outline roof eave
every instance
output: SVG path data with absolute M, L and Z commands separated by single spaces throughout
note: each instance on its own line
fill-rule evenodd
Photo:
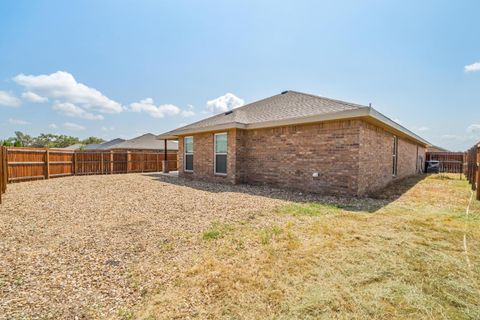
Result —
M 245 124 L 236 122 L 232 122 L 218 125 L 201 128 L 181 130 L 174 130 L 157 136 L 157 139 L 165 139 L 169 140 L 176 139 L 181 136 L 185 136 L 193 134 L 217 131 L 236 128 L 241 129 L 258 129 L 275 127 L 291 125 L 295 125 L 311 123 L 340 120 L 360 118 L 367 118 L 369 117 L 383 123 L 384 125 L 424 146 L 432 145 L 427 141 L 390 119 L 374 109 L 370 107 L 364 107 L 362 108 L 348 110 L 332 113 L 303 117 L 249 124 Z
M 171 131 L 157 136 L 157 139 L 162 140 L 169 140 L 178 139 L 179 136 L 185 136 L 191 134 L 203 133 L 207 132 L 223 130 L 236 128 L 239 129 L 247 129 L 247 125 L 242 123 L 234 122 L 222 124 L 220 125 L 210 126 L 202 128 L 193 129 L 177 130 Z
M 389 127 L 403 134 L 418 143 L 426 147 L 432 145 L 431 143 L 417 135 L 411 131 L 402 126 L 374 109 L 370 107 L 369 108 L 369 116 L 383 123 Z

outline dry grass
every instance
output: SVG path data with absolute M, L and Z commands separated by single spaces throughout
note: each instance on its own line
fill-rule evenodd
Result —
M 0 210 L 0 319 L 70 319 L 74 318 L 151 319 L 379 319 L 391 318 L 408 319 L 480 319 L 480 204 L 474 201 L 469 216 L 464 215 L 470 195 L 466 183 L 451 176 L 447 179 L 431 176 L 424 180 L 406 180 L 374 198 L 357 200 L 303 195 L 271 189 L 243 186 L 225 186 L 134 174 L 130 175 L 75 177 L 11 185 Z M 464 249 L 464 234 L 467 241 L 467 254 Z
M 140 308 L 139 315 L 145 319 L 194 318 L 205 319 L 480 319 L 480 206 L 475 202 L 468 217 L 464 214 L 470 197 L 466 182 L 453 179 L 440 179 L 432 176 L 420 182 L 398 198 L 398 186 L 394 186 L 381 197 L 394 200 L 387 204 L 380 202 L 379 209 L 372 213 L 358 211 L 359 204 L 337 202 L 337 205 L 314 203 L 295 203 L 281 207 L 244 224 L 238 224 L 220 237 L 206 243 L 196 263 L 179 273 L 174 283 L 160 287 L 147 305 Z M 464 251 L 463 238 L 466 233 L 468 254 Z M 411 184 L 412 180 L 403 183 Z

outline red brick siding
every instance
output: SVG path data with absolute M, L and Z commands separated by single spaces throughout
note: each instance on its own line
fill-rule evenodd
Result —
M 183 172 L 183 136 L 179 140 L 179 175 L 217 182 L 263 184 L 318 193 L 348 195 L 363 195 L 381 188 L 393 180 L 392 173 L 392 134 L 382 129 L 360 120 L 347 120 L 313 124 L 251 130 L 228 129 L 228 155 L 227 176 L 214 175 L 214 132 L 194 135 L 194 173 Z M 415 144 L 399 138 L 398 155 L 398 179 L 415 173 L 417 153 Z M 425 151 L 420 146 L 419 153 L 425 159 Z M 318 173 L 318 177 L 313 177 L 313 173 Z
M 235 148 L 236 148 L 236 129 L 228 129 L 230 130 L 220 132 L 227 132 L 228 145 L 227 156 L 227 176 L 214 174 L 214 133 L 205 133 L 193 135 L 193 148 L 194 152 L 193 161 L 193 172 L 184 172 L 184 137 L 179 137 L 179 175 L 188 177 L 217 182 L 225 182 L 236 183 L 236 169 L 237 165 Z
M 355 194 L 357 189 L 359 141 L 359 135 L 360 121 L 354 120 L 292 126 L 267 129 L 250 130 L 246 131 L 246 175 L 245 182 L 253 184 L 268 184 L 276 186 L 313 192 L 333 194 Z M 319 177 L 312 177 L 313 173 L 318 173 Z
M 398 155 L 397 174 L 394 178 L 392 174 L 392 167 L 393 134 L 381 128 L 377 127 L 362 121 L 360 141 L 359 187 L 358 194 L 363 195 L 376 191 L 384 187 L 389 183 L 396 179 L 400 179 L 418 173 L 417 160 L 417 144 L 411 142 L 402 138 L 398 138 Z M 418 145 L 418 155 L 425 159 L 425 148 Z

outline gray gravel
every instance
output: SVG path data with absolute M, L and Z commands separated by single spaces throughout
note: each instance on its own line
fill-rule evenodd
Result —
M 129 174 L 124 175 L 71 177 L 21 183 L 10 185 L 0 209 L 0 319 L 24 318 L 31 319 L 119 318 L 128 316 L 131 308 L 141 302 L 143 296 L 155 287 L 168 284 L 179 264 L 193 260 L 201 245 L 201 235 L 213 222 L 233 223 L 250 219 L 254 216 L 301 196 L 297 194 L 262 187 L 236 186 L 185 181 L 179 178 L 164 177 L 156 174 Z

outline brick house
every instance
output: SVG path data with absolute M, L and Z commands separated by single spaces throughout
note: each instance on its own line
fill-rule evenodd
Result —
M 317 193 L 361 196 L 382 188 L 392 181 L 422 172 L 428 142 L 370 107 L 293 91 L 285 92 L 200 121 L 160 135 L 158 139 L 179 139 L 179 176 L 216 182 L 259 184 L 264 184 Z

